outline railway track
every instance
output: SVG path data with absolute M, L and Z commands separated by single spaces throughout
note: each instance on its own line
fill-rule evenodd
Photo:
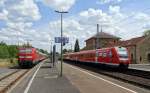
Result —
M 12 87 L 17 81 L 29 71 L 29 69 L 19 69 L 17 70 L 16 70 L 10 73 L 0 77 L 0 93 L 6 93 L 8 89 Z
M 72 62 L 72 63 L 67 62 L 65 63 L 69 63 L 69 64 L 77 66 L 81 68 L 95 72 L 101 74 L 117 79 L 118 79 L 125 82 L 133 84 L 140 87 L 145 88 L 150 90 L 150 72 L 143 71 L 132 69 L 124 69 L 114 68 L 102 65 L 94 64 L 82 64 L 84 63 L 77 64 Z

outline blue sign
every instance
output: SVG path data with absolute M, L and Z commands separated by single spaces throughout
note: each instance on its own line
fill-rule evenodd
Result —
M 62 40 L 61 37 L 55 37 L 55 43 L 62 43 L 60 42 L 65 43 L 69 43 L 69 38 L 67 37 L 62 37 Z

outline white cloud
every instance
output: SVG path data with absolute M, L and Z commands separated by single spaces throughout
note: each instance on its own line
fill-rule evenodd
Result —
M 98 4 L 105 4 L 113 2 L 111 3 L 118 3 L 123 1 L 121 0 L 98 0 L 97 3 Z
M 146 27 L 148 23 L 146 20 L 148 20 L 149 17 L 144 13 L 145 14 L 140 14 L 137 12 L 133 13 L 135 14 L 131 14 L 122 13 L 121 10 L 120 6 L 111 6 L 110 5 L 109 10 L 107 13 L 102 11 L 103 10 L 90 8 L 89 9 L 85 11 L 81 11 L 78 15 L 70 18 L 65 18 L 63 24 L 64 22 L 63 26 L 64 36 L 66 36 L 70 38 L 70 43 L 71 41 L 73 45 L 74 43 L 76 38 L 78 38 L 80 42 L 80 46 L 82 47 L 85 45 L 84 41 L 93 35 L 96 34 L 96 24 L 98 24 L 102 25 L 103 29 L 103 31 L 117 36 L 122 38 L 123 39 L 129 39 L 137 36 L 141 36 L 142 35 L 144 30 L 143 27 L 144 26 Z M 60 21 L 52 21 L 54 22 L 50 22 L 50 28 L 48 28 L 54 32 L 51 32 L 52 36 L 59 36 L 61 35 L 57 33 L 60 33 Z M 144 20 L 144 22 L 139 21 L 139 19 L 142 20 Z M 133 22 L 134 19 L 134 24 Z M 68 47 L 70 46 L 65 46 Z M 132 17 L 130 16 L 132 15 Z
M 0 0 L 0 6 L 4 6 L 4 4 L 5 0 Z
M 120 6 L 109 6 L 109 12 L 113 14 L 114 13 L 119 13 L 120 11 Z
M 0 40 L 3 41 L 4 41 L 10 44 L 17 44 L 18 40 L 20 43 L 24 43 L 28 41 L 26 40 L 31 40 L 30 43 L 31 41 L 34 45 L 36 43 L 40 45 L 41 44 L 36 42 L 38 41 L 42 41 L 43 39 L 44 38 L 40 39 L 41 37 L 40 35 L 44 36 L 45 41 L 47 41 L 47 33 L 43 34 L 41 33 L 43 32 L 38 32 L 32 28 L 33 22 L 39 20 L 41 17 L 41 13 L 40 15 L 39 9 L 37 5 L 34 1 L 35 0 L 0 0 L 0 20 L 2 20 L 6 23 L 6 27 L 2 28 L 1 27 L 0 34 Z M 19 41 L 18 39 L 19 37 Z
M 94 9 L 91 8 L 86 11 L 84 11 L 79 14 L 80 16 L 80 23 L 91 25 L 102 24 L 100 25 L 105 25 L 109 24 L 112 20 L 111 21 L 111 16 L 110 16 L 107 14 L 103 12 L 101 11 L 103 10 L 96 9 L 98 10 Z
M 7 20 L 8 12 L 7 10 L 3 9 L 1 13 L 0 11 L 0 20 Z
M 135 14 L 134 19 L 139 21 L 143 22 L 147 21 L 145 22 L 149 22 L 150 18 L 150 15 L 149 15 L 145 13 L 139 12 Z
M 63 11 L 68 11 L 75 2 L 75 0 L 43 0 L 43 1 L 46 5 L 51 7 L 52 8 L 56 10 Z
M 33 0 L 19 0 L 19 1 L 17 0 L 13 1 L 15 0 L 8 1 L 10 0 L 7 0 L 5 7 L 6 6 L 5 8 L 9 11 L 10 15 L 8 16 L 10 20 L 17 21 L 21 21 L 19 20 L 24 21 L 22 20 L 27 21 L 29 21 L 27 20 L 32 21 L 37 20 L 41 18 L 41 16 L 39 12 L 39 10 L 37 6 L 34 2 Z

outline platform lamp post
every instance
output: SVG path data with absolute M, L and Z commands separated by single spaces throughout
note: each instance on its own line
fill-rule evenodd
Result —
M 95 43 L 96 55 L 96 62 L 98 62 L 98 58 L 97 60 L 98 56 L 98 51 L 97 50 L 99 47 L 99 36 L 98 38 L 99 30 L 99 24 L 97 24 L 97 30 L 96 39 L 96 43 L 95 41 L 96 45 Z
M 68 13 L 67 11 L 55 11 L 55 12 L 60 14 L 61 16 L 61 70 L 60 75 L 62 78 L 63 68 L 63 40 L 62 42 L 63 34 L 63 14 Z
M 52 51 L 53 49 L 52 48 L 53 44 L 51 43 L 55 40 L 50 40 L 50 54 L 51 58 L 50 56 L 51 62 L 53 61 L 52 57 L 53 55 Z

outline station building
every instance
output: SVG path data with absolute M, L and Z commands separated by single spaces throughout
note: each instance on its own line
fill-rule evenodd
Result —
M 121 41 L 114 45 L 117 46 L 123 46 L 128 48 L 130 57 L 131 57 L 131 62 L 137 64 L 150 63 L 150 36 L 140 36 L 142 37 L 138 37 L 130 39 L 125 41 Z
M 93 36 L 86 40 L 85 39 L 86 45 L 83 49 L 83 50 L 87 50 L 96 49 L 96 47 L 99 48 L 109 47 L 107 46 L 111 43 L 112 44 L 119 42 L 117 41 L 120 41 L 121 38 L 115 36 L 101 31 L 102 32 L 100 32 L 97 34 Z
M 86 45 L 83 49 L 83 50 L 87 50 L 96 49 L 96 47 L 99 48 L 111 47 L 116 46 L 120 46 L 127 47 L 129 51 L 129 54 L 131 58 L 131 63 L 138 64 L 150 63 L 150 36 L 143 36 L 134 38 L 127 40 L 124 41 L 120 40 L 121 38 L 115 36 L 108 33 L 102 32 L 102 31 L 97 34 L 89 38 L 90 39 L 85 40 L 86 44 Z

